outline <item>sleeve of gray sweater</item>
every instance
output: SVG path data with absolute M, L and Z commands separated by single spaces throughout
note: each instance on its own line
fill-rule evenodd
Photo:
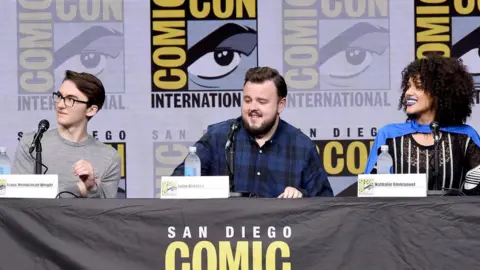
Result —
M 121 159 L 117 152 L 117 155 L 112 156 L 110 161 L 108 163 L 110 164 L 106 170 L 101 174 L 95 173 L 98 180 L 98 188 L 94 191 L 90 191 L 87 195 L 87 197 L 96 198 L 116 198 L 118 189 L 119 182 L 121 177 Z
M 61 136 L 56 129 L 45 132 L 42 141 L 42 162 L 48 169 L 47 174 L 57 174 L 59 178 L 59 192 L 64 191 L 68 191 L 80 194 L 77 184 L 78 180 L 73 173 L 73 165 L 80 160 L 87 160 L 93 165 L 95 177 L 97 178 L 98 188 L 94 191 L 88 191 L 87 198 L 116 198 L 118 186 L 121 175 L 121 159 L 119 153 L 112 147 L 104 144 L 91 136 L 85 141 L 77 143 L 68 141 Z M 24 135 L 18 144 L 13 161 L 12 170 L 12 174 L 33 174 L 35 165 L 34 152 L 30 155 L 28 151 L 30 143 L 32 142 L 34 134 L 30 133 Z

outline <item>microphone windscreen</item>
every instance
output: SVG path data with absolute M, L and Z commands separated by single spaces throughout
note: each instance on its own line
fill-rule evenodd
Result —
M 50 126 L 49 121 L 45 119 L 41 120 L 39 123 L 39 127 L 38 125 L 39 129 L 41 129 L 48 130 Z

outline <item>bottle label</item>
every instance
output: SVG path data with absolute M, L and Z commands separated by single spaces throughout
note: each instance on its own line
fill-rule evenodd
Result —
M 184 174 L 184 176 L 196 176 L 196 169 L 194 168 L 189 168 L 185 167 Z
M 0 166 L 0 175 L 9 175 L 10 173 L 10 168 L 6 166 Z

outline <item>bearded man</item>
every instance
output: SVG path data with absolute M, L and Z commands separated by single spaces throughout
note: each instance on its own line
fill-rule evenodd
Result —
M 208 126 L 207 131 L 195 145 L 199 157 L 201 161 L 201 176 L 218 176 L 227 175 L 233 170 L 233 183 L 234 189 L 230 191 L 252 194 L 256 197 L 294 198 L 311 197 L 333 197 L 333 192 L 315 144 L 301 131 L 280 118 L 280 114 L 284 109 L 286 104 L 287 86 L 284 79 L 277 70 L 269 67 L 254 67 L 247 71 L 244 82 L 242 108 L 242 117 L 228 120 Z M 229 156 L 226 147 L 235 144 L 234 168 L 230 168 Z M 184 176 L 184 161 L 174 169 L 172 176 Z

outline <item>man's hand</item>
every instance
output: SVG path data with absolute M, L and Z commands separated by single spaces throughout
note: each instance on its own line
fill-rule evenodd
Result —
M 278 196 L 278 198 L 302 198 L 303 196 L 303 194 L 298 190 L 292 187 L 286 187 L 286 188 L 283 193 Z
M 88 191 L 96 189 L 97 184 L 94 175 L 94 169 L 92 165 L 89 161 L 84 160 L 80 160 L 74 164 L 73 167 L 73 173 L 77 178 L 78 176 L 79 181 L 77 184 L 83 197 L 86 197 Z

